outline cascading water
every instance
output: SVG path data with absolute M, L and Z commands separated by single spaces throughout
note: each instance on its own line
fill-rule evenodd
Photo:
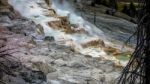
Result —
M 104 50 L 100 48 L 94 47 L 90 47 L 84 48 L 83 49 L 82 44 L 86 43 L 90 41 L 99 40 L 99 39 L 103 40 L 105 44 L 110 45 L 112 45 L 112 43 L 108 41 L 108 38 L 110 37 L 106 37 L 102 31 L 92 24 L 86 21 L 81 17 L 75 14 L 75 13 L 71 7 L 67 2 L 64 2 L 63 5 L 59 4 L 60 3 L 56 2 L 60 0 L 53 0 L 52 8 L 56 10 L 57 16 L 66 16 L 69 18 L 69 22 L 72 24 L 75 24 L 79 26 L 79 28 L 83 28 L 84 30 L 88 32 L 88 34 L 77 33 L 71 34 L 66 34 L 65 32 L 58 30 L 56 30 L 51 27 L 47 24 L 48 22 L 60 20 L 58 19 L 60 18 L 47 16 L 45 15 L 48 11 L 49 7 L 45 4 L 44 0 L 31 0 L 33 1 L 25 0 L 9 0 L 9 3 L 25 17 L 28 18 L 33 21 L 37 24 L 39 24 L 43 26 L 45 33 L 46 36 L 54 36 L 56 40 L 57 43 L 60 44 L 73 47 L 76 51 L 86 55 L 89 55 L 95 57 L 99 57 L 101 56 L 105 58 L 111 60 L 113 60 L 118 61 L 112 56 L 108 56 Z M 39 6 L 42 4 L 44 7 Z M 121 46 L 120 44 L 119 47 Z
M 75 39 L 73 40 L 79 44 L 76 45 L 80 45 L 82 43 L 86 43 L 86 42 L 94 40 L 99 39 L 100 36 L 103 40 L 105 39 L 106 41 L 106 38 L 103 32 L 95 27 L 95 26 L 87 22 L 81 17 L 75 14 L 73 10 L 73 7 L 72 9 L 70 5 L 69 7 L 69 3 L 68 3 L 64 0 L 63 4 L 60 4 L 58 1 L 54 0 L 53 1 L 52 7 L 56 10 L 56 11 L 58 15 L 63 16 L 68 16 L 69 20 L 71 24 L 78 24 L 80 28 L 84 28 L 85 30 L 89 32 L 89 35 L 83 35 L 85 34 L 78 35 L 80 34 L 73 35 L 71 36 Z M 106 53 L 103 51 L 99 49 L 95 48 L 91 48 L 83 49 L 83 48 L 79 50 L 81 51 L 80 52 L 83 54 L 88 54 L 94 57 L 105 56 L 106 56 Z M 80 47 L 81 48 L 81 45 Z

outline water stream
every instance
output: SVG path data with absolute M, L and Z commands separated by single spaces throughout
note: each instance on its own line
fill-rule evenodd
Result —
M 77 34 L 79 33 L 71 34 L 66 34 L 66 33 L 59 30 L 54 30 L 53 28 L 49 27 L 47 23 L 51 21 L 54 21 L 59 20 L 58 18 L 54 17 L 46 16 L 45 13 L 49 11 L 45 8 L 43 8 L 38 4 L 43 4 L 47 5 L 44 2 L 44 0 L 9 0 L 9 3 L 18 11 L 25 17 L 28 18 L 33 21 L 37 24 L 39 24 L 43 26 L 45 33 L 46 36 L 54 36 L 56 41 L 56 43 L 63 45 L 70 46 L 74 47 L 74 48 L 76 51 L 86 55 L 89 55 L 93 57 L 99 57 L 101 56 L 105 58 L 106 59 L 117 61 L 118 61 L 115 57 L 107 55 L 105 51 L 103 49 L 99 48 L 92 47 L 84 48 L 80 45 L 89 41 L 96 40 L 100 39 L 104 41 L 106 45 L 109 45 L 114 46 L 120 49 L 122 45 L 118 43 L 118 45 L 116 45 L 109 40 L 111 38 L 107 36 L 106 36 L 104 32 L 99 28 L 98 28 L 94 25 L 89 22 L 84 20 L 81 16 L 77 15 L 68 3 L 66 2 L 62 5 L 61 5 L 55 0 L 53 0 L 52 8 L 55 9 L 56 12 L 58 16 L 68 16 L 69 20 L 71 24 L 78 24 L 79 26 L 80 27 L 85 29 L 88 33 L 89 34 Z

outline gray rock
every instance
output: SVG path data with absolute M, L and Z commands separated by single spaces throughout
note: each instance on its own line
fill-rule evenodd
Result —
M 38 34 L 44 35 L 44 31 L 43 27 L 39 24 L 37 26 L 37 30 L 36 30 Z
M 46 63 L 40 62 L 34 62 L 32 66 L 34 66 L 32 67 L 36 69 L 34 70 L 42 71 L 45 75 L 49 73 L 55 72 L 57 70 L 55 69 L 51 66 Z
M 49 42 L 55 41 L 55 38 L 52 36 L 47 36 L 43 39 L 46 41 L 50 41 Z
M 61 67 L 62 66 L 67 66 L 68 63 L 65 61 L 61 59 L 58 59 L 53 62 L 56 64 L 56 65 Z
M 11 23 L 11 21 L 9 17 L 7 16 L 0 16 L 0 22 L 3 23 Z
M 23 79 L 19 77 L 15 77 L 7 75 L 6 74 L 3 78 L 3 81 L 7 84 L 27 84 Z M 0 84 L 1 84 L 1 83 L 0 82 Z M 3 84 L 3 83 L 2 82 L 2 84 Z
M 46 81 L 46 77 L 43 72 L 39 71 L 34 71 L 26 70 L 28 71 L 24 71 L 20 73 L 20 74 L 25 81 L 26 82 L 30 84 L 41 84 Z
M 86 64 L 76 61 L 71 63 L 70 63 L 69 67 L 77 69 L 88 69 L 88 66 Z
M 108 73 L 109 72 L 115 71 L 114 64 L 112 61 L 107 60 L 106 59 L 103 63 L 98 65 L 99 67 L 98 68 Z

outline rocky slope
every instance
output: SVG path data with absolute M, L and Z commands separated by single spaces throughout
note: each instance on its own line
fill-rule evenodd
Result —
M 83 28 L 81 28 L 76 25 L 70 23 L 70 21 L 65 17 L 59 16 L 51 6 L 51 2 L 47 3 L 43 0 L 44 1 L 33 0 L 33 4 L 30 0 L 31 4 L 26 4 L 27 0 L 18 0 L 19 2 L 24 4 L 32 8 L 30 12 L 24 8 L 22 13 L 18 6 L 11 3 L 18 1 L 16 0 L 10 1 L 10 2 L 13 7 L 8 4 L 8 1 L 4 0 L 0 0 L 0 7 L 2 11 L 0 9 L 0 43 L 7 45 L 0 50 L 6 49 L 7 50 L 12 49 L 14 50 L 5 52 L 13 56 L 7 58 L 7 56 L 5 57 L 11 61 L 9 61 L 4 58 L 0 58 L 0 63 L 4 63 L 4 65 L 8 66 L 9 70 L 12 71 L 13 75 L 3 72 L 0 73 L 0 84 L 113 84 L 117 79 L 122 68 L 121 64 L 111 56 L 120 53 L 120 50 L 103 42 L 103 40 L 99 39 L 87 41 L 80 45 L 87 50 L 87 47 L 95 48 L 96 47 L 101 48 L 99 51 L 105 50 L 110 54 L 106 54 L 106 56 L 99 56 L 93 57 L 90 55 L 79 52 L 78 48 L 71 42 L 74 40 L 69 40 L 65 39 L 61 40 L 61 38 L 56 38 L 60 35 L 64 35 L 66 36 L 69 34 L 78 34 L 85 35 L 90 33 Z M 40 12 L 34 13 L 35 7 L 40 7 L 45 9 L 44 16 L 41 17 L 44 19 L 39 19 L 40 15 L 36 15 L 41 13 Z M 54 35 L 50 30 L 45 31 L 46 25 L 41 21 L 46 21 L 47 25 L 56 31 Z M 46 20 L 52 18 L 54 19 L 52 21 Z M 36 3 L 38 6 L 32 5 Z M 16 51 L 13 54 L 12 51 Z M 64 32 L 65 34 L 60 33 Z
M 15 57 L 19 60 L 11 60 L 12 66 L 6 59 L 6 65 L 11 65 L 10 70 L 14 70 L 13 74 L 16 76 L 6 75 L 4 72 L 1 76 L 2 81 L 1 84 L 58 84 L 87 84 L 88 81 L 89 83 L 90 84 L 100 84 L 102 83 L 109 84 L 119 75 L 119 71 L 120 67 L 116 65 L 111 61 L 98 57 L 99 58 L 92 58 L 92 57 L 73 52 L 70 48 L 65 46 L 59 45 L 54 42 L 53 43 L 53 39 L 49 39 L 33 38 L 31 36 L 32 33 L 28 33 L 26 37 L 25 31 L 31 32 L 30 30 L 32 29 L 36 29 L 37 28 L 35 24 L 27 20 L 21 19 L 16 19 L 12 21 L 11 25 L 14 25 L 12 26 L 5 26 L 1 27 L 1 33 L 0 31 L 1 38 L 4 38 L 8 40 L 5 42 L 7 46 L 13 46 L 20 52 L 16 52 L 12 54 L 13 58 Z M 23 63 L 21 64 L 23 65 L 16 65 L 15 61 Z M 12 24 L 15 20 L 18 24 Z M 20 24 L 23 25 L 25 26 L 21 26 L 21 31 L 20 28 Z M 29 31 L 27 27 L 31 27 Z M 7 29 L 12 28 L 13 31 Z M 23 29 L 26 30 L 22 32 Z M 16 68 L 11 68 L 11 67 L 15 67 Z M 0 40 L 3 41 L 3 39 Z M 28 24 L 31 23 L 33 24 Z
M 106 14 L 106 10 L 111 10 L 111 9 L 102 5 L 98 5 L 95 7 L 93 7 L 89 5 L 85 5 L 86 2 L 84 1 L 74 3 L 72 0 L 69 1 L 69 0 L 68 1 L 70 5 L 71 3 L 72 7 L 73 9 L 74 7 L 74 10 L 86 20 L 87 20 L 92 23 L 94 24 L 101 30 L 109 37 L 113 38 L 114 40 L 118 40 L 124 42 L 126 42 L 129 37 L 135 32 L 136 24 L 135 24 L 131 22 L 130 23 L 131 17 L 128 16 L 122 13 L 118 12 L 116 12 L 114 16 Z M 131 38 L 130 42 L 133 46 L 135 43 L 135 38 Z M 95 17 L 95 22 L 94 20 Z

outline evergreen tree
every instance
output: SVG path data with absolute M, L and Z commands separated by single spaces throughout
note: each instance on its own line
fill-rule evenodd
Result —
M 130 15 L 128 6 L 126 5 L 124 5 L 122 12 L 128 15 Z
M 136 13 L 136 8 L 133 2 L 130 2 L 130 6 L 129 7 L 130 11 L 130 15 L 131 17 L 135 17 Z
M 91 5 L 91 6 L 95 7 L 96 1 L 97 0 L 92 0 Z
M 95 4 L 101 4 L 101 0 L 92 0 L 91 5 L 91 6 L 95 6 Z
M 101 3 L 101 4 L 105 6 L 109 6 L 108 1 L 106 0 L 102 0 Z
M 117 0 L 109 0 L 109 6 L 112 8 L 116 9 L 117 11 L 118 7 Z
M 95 0 L 96 5 L 97 4 L 101 4 L 101 0 Z

